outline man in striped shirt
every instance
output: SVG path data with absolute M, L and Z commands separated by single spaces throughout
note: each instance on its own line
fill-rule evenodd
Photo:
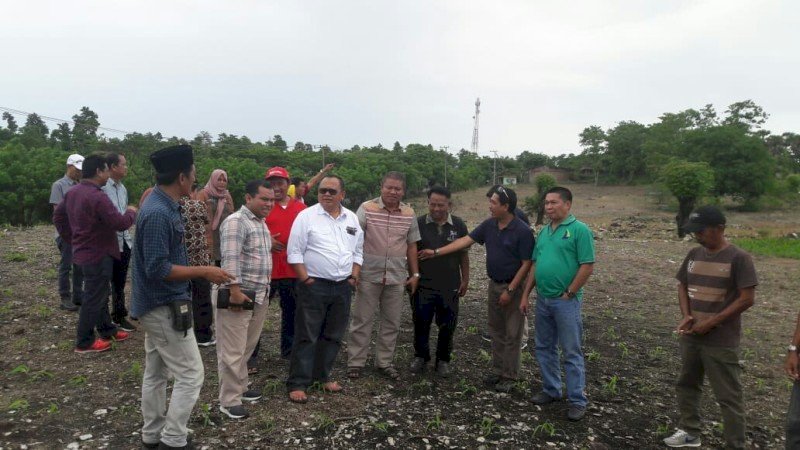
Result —
M 405 188 L 405 176 L 401 173 L 392 171 L 384 175 L 381 185 L 381 196 L 363 203 L 355 213 L 365 234 L 363 255 L 364 261 L 360 275 L 349 332 L 348 351 L 348 377 L 357 379 L 366 362 L 375 312 L 380 310 L 380 327 L 377 340 L 375 364 L 382 374 L 392 379 L 399 379 L 399 372 L 392 366 L 397 337 L 399 333 L 404 290 L 407 286 L 412 295 L 417 288 L 419 277 L 416 242 L 420 240 L 420 233 L 414 210 L 409 204 L 401 203 Z
M 245 204 L 223 222 L 220 229 L 222 268 L 236 278 L 227 286 L 230 290 L 230 308 L 217 310 L 217 346 L 220 410 L 231 418 L 237 419 L 246 418 L 249 414 L 242 404 L 242 400 L 255 401 L 261 397 L 260 391 L 253 389 L 248 390 L 248 378 L 247 361 L 259 338 L 267 312 L 269 287 L 272 265 L 270 232 L 264 220 L 274 205 L 274 193 L 267 180 L 254 180 L 246 184 Z M 248 311 L 241 308 L 242 303 L 255 302 L 254 308 Z M 251 298 L 244 294 L 245 290 L 256 293 Z
M 726 220 L 720 210 L 712 206 L 703 206 L 691 214 L 683 230 L 692 234 L 700 245 L 689 252 L 677 274 L 679 301 L 682 317 L 676 331 L 681 337 L 681 354 L 682 366 L 676 386 L 678 407 L 680 412 L 679 431 L 663 440 L 669 447 L 699 447 L 701 428 L 699 410 L 704 375 L 706 375 L 721 409 L 723 418 L 723 436 L 726 448 L 745 448 L 745 418 L 743 390 L 740 378 L 742 369 L 739 363 L 739 349 L 741 334 L 741 314 L 754 304 L 755 287 L 758 282 L 751 256 L 727 241 L 724 235 Z

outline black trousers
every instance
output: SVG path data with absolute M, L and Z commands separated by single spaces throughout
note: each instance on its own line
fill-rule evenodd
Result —
M 60 296 L 64 304 L 71 302 L 76 305 L 80 305 L 82 301 L 83 289 L 83 274 L 80 266 L 73 264 L 72 259 L 72 246 L 64 241 L 59 237 L 56 237 L 56 243 L 61 255 L 58 271 L 58 283 Z
M 212 338 L 213 306 L 211 300 L 211 285 L 209 281 L 203 278 L 190 279 L 191 288 L 193 315 L 193 328 L 197 342 L 209 342 Z
M 459 298 L 457 290 L 448 291 L 430 289 L 419 287 L 412 298 L 412 315 L 414 326 L 414 340 L 415 356 L 422 358 L 426 361 L 431 360 L 429 340 L 431 325 L 435 317 L 437 325 L 439 329 L 436 356 L 437 361 L 449 362 L 453 345 L 453 337 L 457 323 L 459 303 Z
M 352 289 L 347 281 L 337 282 L 316 278 L 311 286 L 298 282 L 296 290 L 295 334 L 291 356 L 289 375 L 286 383 L 288 390 L 304 390 L 315 381 L 324 383 L 329 381 L 332 368 L 340 349 L 349 321 Z
M 127 243 L 123 243 L 123 251 L 121 252 L 119 261 L 114 258 L 111 282 L 113 305 L 112 314 L 111 312 L 112 320 L 116 323 L 120 323 L 121 320 L 126 318 L 128 314 L 125 304 L 125 287 L 131 255 L 131 250 Z
M 85 288 L 84 286 L 83 297 L 78 320 L 76 346 L 80 348 L 86 348 L 92 345 L 95 339 L 95 328 L 102 338 L 110 338 L 116 334 L 118 328 L 112 322 L 109 312 L 108 303 L 109 289 L 113 266 L 113 257 L 105 256 L 98 264 L 80 265 L 84 275 Z

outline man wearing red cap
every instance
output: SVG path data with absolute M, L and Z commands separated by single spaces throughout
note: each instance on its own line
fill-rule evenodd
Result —
M 275 205 L 265 220 L 273 238 L 272 255 L 273 265 L 271 291 L 279 294 L 282 313 L 281 318 L 281 336 L 280 349 L 282 358 L 289 359 L 291 352 L 294 336 L 295 302 L 295 292 L 296 274 L 288 262 L 286 248 L 292 226 L 298 214 L 307 206 L 287 195 L 290 177 L 288 172 L 285 168 L 276 166 L 269 169 L 264 177 L 271 184 L 275 197 Z

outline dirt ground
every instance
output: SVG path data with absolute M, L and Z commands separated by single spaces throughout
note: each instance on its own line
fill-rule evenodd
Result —
M 576 185 L 573 212 L 596 232 L 597 264 L 587 287 L 583 306 L 589 411 L 585 420 L 574 424 L 565 419 L 565 402 L 537 408 L 527 400 L 541 385 L 530 344 L 523 354 L 521 379 L 512 394 L 491 393 L 481 386 L 488 368 L 489 344 L 480 338 L 485 329 L 485 250 L 473 246 L 470 291 L 462 300 L 454 354 L 454 376 L 444 381 L 427 372 L 417 377 L 405 371 L 413 356 L 411 315 L 406 307 L 395 361 L 403 376 L 392 383 L 369 370 L 364 378 L 352 382 L 344 378 L 345 354 L 341 352 L 334 375 L 343 381 L 345 393 L 335 395 L 312 392 L 308 405 L 288 403 L 283 383 L 289 367 L 278 355 L 279 307 L 273 304 L 263 333 L 259 371 L 251 380 L 266 396 L 251 406 L 252 417 L 244 421 L 229 421 L 218 412 L 215 348 L 201 349 L 207 377 L 190 424 L 198 448 L 610 448 L 661 448 L 660 440 L 677 426 L 673 383 L 679 368 L 678 342 L 672 332 L 679 316 L 673 275 L 692 244 L 675 238 L 673 215 L 647 187 L 599 187 Z M 139 448 L 141 420 L 139 409 L 144 334 L 139 330 L 130 340 L 116 344 L 112 352 L 83 356 L 73 353 L 76 314 L 59 310 L 56 283 L 57 255 L 51 226 L 0 230 L 0 381 L 0 448 Z M 792 295 L 799 291 L 798 261 L 755 256 L 759 279 L 755 306 L 745 314 L 742 352 L 749 441 L 753 448 L 783 448 L 783 426 L 791 384 L 780 370 L 798 309 Z M 735 237 L 798 231 L 799 213 L 729 214 L 729 234 Z M 483 190 L 455 195 L 455 214 L 465 217 L 471 230 L 488 214 Z M 708 391 L 703 400 L 703 443 L 708 447 L 721 447 L 720 411 Z M 533 193 L 532 186 L 519 186 L 520 198 Z M 418 213 L 424 212 L 424 200 L 415 200 Z

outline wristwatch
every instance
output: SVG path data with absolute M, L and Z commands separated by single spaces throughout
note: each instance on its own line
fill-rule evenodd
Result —
M 434 256 L 438 255 L 439 251 L 438 247 L 437 249 L 434 249 L 433 252 Z
M 510 285 L 506 287 L 506 291 L 509 293 L 513 293 L 516 289 L 517 288 L 511 288 Z
M 412 277 L 419 278 L 421 277 L 421 274 L 418 272 L 416 272 L 412 274 Z
M 797 346 L 793 345 L 789 345 L 787 349 L 787 352 L 797 352 L 798 348 Z
M 575 297 L 576 293 L 571 291 L 568 289 L 563 292 L 567 295 L 568 298 L 572 298 Z

